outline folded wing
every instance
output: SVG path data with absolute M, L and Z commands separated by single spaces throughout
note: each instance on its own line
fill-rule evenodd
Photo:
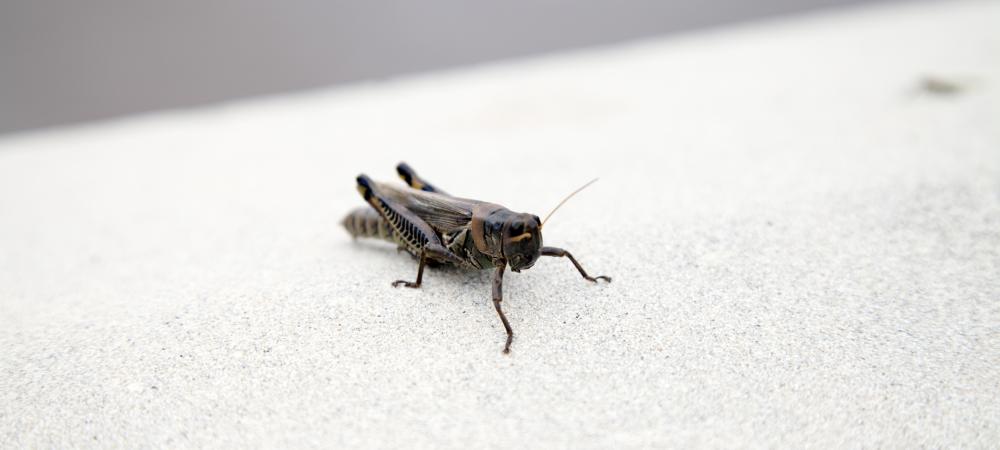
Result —
M 378 188 L 383 194 L 404 206 L 425 221 L 440 234 L 450 233 L 461 228 L 468 226 L 471 220 L 473 208 L 481 202 L 413 189 L 413 188 L 382 183 L 378 183 Z

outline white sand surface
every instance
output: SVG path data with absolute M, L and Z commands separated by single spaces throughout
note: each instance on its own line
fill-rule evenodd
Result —
M 961 1 L 890 5 L 711 30 L 639 43 L 368 84 L 0 139 L 0 446 L 11 448 L 300 446 L 621 448 L 654 446 L 853 447 L 995 447 L 1000 435 L 1000 2 Z M 415 276 L 416 263 L 387 244 L 351 241 L 338 220 L 361 202 L 353 185 L 359 171 L 388 181 L 400 159 L 449 192 L 543 215 L 573 188 L 598 175 L 602 180 L 566 205 L 545 228 L 545 243 L 570 249 L 592 273 L 614 276 L 611 285 L 585 283 L 566 260 L 546 258 L 529 271 L 506 276 L 504 306 L 516 332 L 511 355 L 500 354 L 505 334 L 490 301 L 490 274 L 433 269 L 420 290 L 393 289 L 390 281 Z M 934 94 L 920 88 L 925 76 L 954 84 L 958 92 Z

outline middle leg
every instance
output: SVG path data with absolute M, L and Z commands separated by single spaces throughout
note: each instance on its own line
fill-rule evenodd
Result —
M 426 252 L 422 252 L 419 260 L 418 273 L 415 282 L 411 282 L 403 280 L 397 280 L 392 283 L 392 287 L 398 287 L 401 285 L 411 288 L 418 288 L 421 286 L 423 273 L 427 260 L 426 256 Z

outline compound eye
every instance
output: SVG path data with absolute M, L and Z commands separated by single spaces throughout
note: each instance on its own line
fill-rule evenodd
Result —
M 536 223 L 536 224 L 541 225 L 541 221 L 539 217 L 536 215 L 534 215 L 532 216 Z
M 516 236 L 521 235 L 524 231 L 524 226 L 523 222 L 517 221 L 519 222 L 514 222 L 511 227 L 511 232 L 512 236 Z

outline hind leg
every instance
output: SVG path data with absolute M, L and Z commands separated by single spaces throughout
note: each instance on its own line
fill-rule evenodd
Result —
M 404 285 L 408 287 L 416 288 L 421 285 L 423 270 L 429 259 L 461 265 L 465 262 L 441 244 L 440 239 L 429 224 L 404 206 L 382 195 L 377 189 L 377 185 L 364 175 L 357 176 L 358 190 L 366 201 L 385 219 L 400 245 L 409 249 L 419 250 L 420 262 L 418 268 L 418 274 L 415 282 L 400 280 L 394 281 L 393 286 Z
M 397 165 L 396 171 L 399 175 L 411 188 L 444 195 L 448 195 L 448 194 L 419 177 L 413 169 L 403 161 Z

